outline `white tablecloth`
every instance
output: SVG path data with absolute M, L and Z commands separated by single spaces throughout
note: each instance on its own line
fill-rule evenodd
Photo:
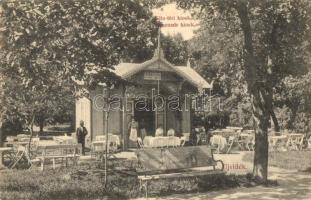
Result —
M 144 147 L 161 147 L 176 146 L 180 146 L 181 144 L 181 140 L 180 138 L 175 136 L 161 137 L 156 137 L 146 136 L 143 141 L 144 145 Z
M 117 144 L 117 146 L 120 146 L 121 144 L 120 139 L 118 135 L 110 134 L 108 134 L 108 141 L 113 142 Z M 106 136 L 104 135 L 98 135 L 100 136 L 96 136 L 95 141 L 105 141 L 106 139 L 105 140 Z
M 220 135 L 215 135 L 211 137 L 210 140 L 211 145 L 217 145 L 217 146 L 220 150 L 224 149 L 227 145 L 227 141 L 226 138 Z
M 53 139 L 59 144 L 74 144 L 76 143 L 76 139 L 72 138 L 74 137 L 68 136 L 55 136 Z

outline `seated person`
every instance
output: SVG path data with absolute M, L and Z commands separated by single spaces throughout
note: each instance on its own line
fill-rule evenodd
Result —
M 173 130 L 172 128 L 168 130 L 167 135 L 168 136 L 175 136 L 175 132 L 174 129 Z
M 160 127 L 156 129 L 155 137 L 158 137 L 163 136 L 164 131 L 162 127 Z

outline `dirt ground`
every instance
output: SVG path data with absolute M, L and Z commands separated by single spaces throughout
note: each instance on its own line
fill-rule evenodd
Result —
M 269 179 L 278 181 L 279 186 L 271 187 L 266 187 L 260 186 L 249 188 L 237 188 L 219 191 L 212 192 L 191 194 L 173 195 L 165 197 L 157 198 L 148 198 L 151 200 L 165 199 L 170 200 L 180 200 L 184 199 L 193 200 L 282 200 L 291 199 L 289 200 L 298 199 L 311 200 L 311 173 L 303 172 L 299 172 L 292 170 L 288 170 L 271 167 L 269 169 Z M 215 155 L 215 159 L 219 159 L 223 160 L 226 165 L 227 163 L 227 173 L 234 173 L 241 174 L 251 172 L 252 163 L 242 161 L 243 153 L 242 151 L 241 153 L 237 154 L 224 155 L 222 154 Z M 139 198 L 142 200 L 143 198 Z

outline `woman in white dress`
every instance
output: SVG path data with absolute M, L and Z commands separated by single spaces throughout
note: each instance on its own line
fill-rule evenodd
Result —
M 133 148 L 133 147 L 137 147 L 137 135 L 138 123 L 136 122 L 134 117 L 132 117 L 132 119 L 130 123 L 129 124 L 130 133 L 129 136 L 130 144 L 129 146 Z
M 141 139 L 143 140 L 146 135 L 147 135 L 146 130 L 146 125 L 144 120 L 143 118 L 139 124 L 140 134 Z

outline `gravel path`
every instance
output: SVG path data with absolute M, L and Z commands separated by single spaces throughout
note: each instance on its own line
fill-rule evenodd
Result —
M 251 188 L 237 188 L 226 190 L 203 193 L 197 193 L 177 195 L 173 195 L 165 197 L 157 198 L 148 198 L 151 200 L 159 199 L 176 200 L 180 200 L 184 199 L 191 200 L 284 200 L 288 199 L 311 200 L 311 173 L 293 171 L 270 167 L 269 170 L 269 179 L 274 180 L 278 180 L 279 186 L 275 187 L 267 187 L 259 186 Z M 227 166 L 227 173 L 236 173 L 241 174 L 251 172 L 252 163 L 244 162 L 242 160 L 243 153 L 239 154 L 221 155 L 215 155 L 215 159 L 222 159 Z M 242 167 L 236 167 L 238 166 L 244 166 Z M 242 168 L 245 167 L 246 169 Z

